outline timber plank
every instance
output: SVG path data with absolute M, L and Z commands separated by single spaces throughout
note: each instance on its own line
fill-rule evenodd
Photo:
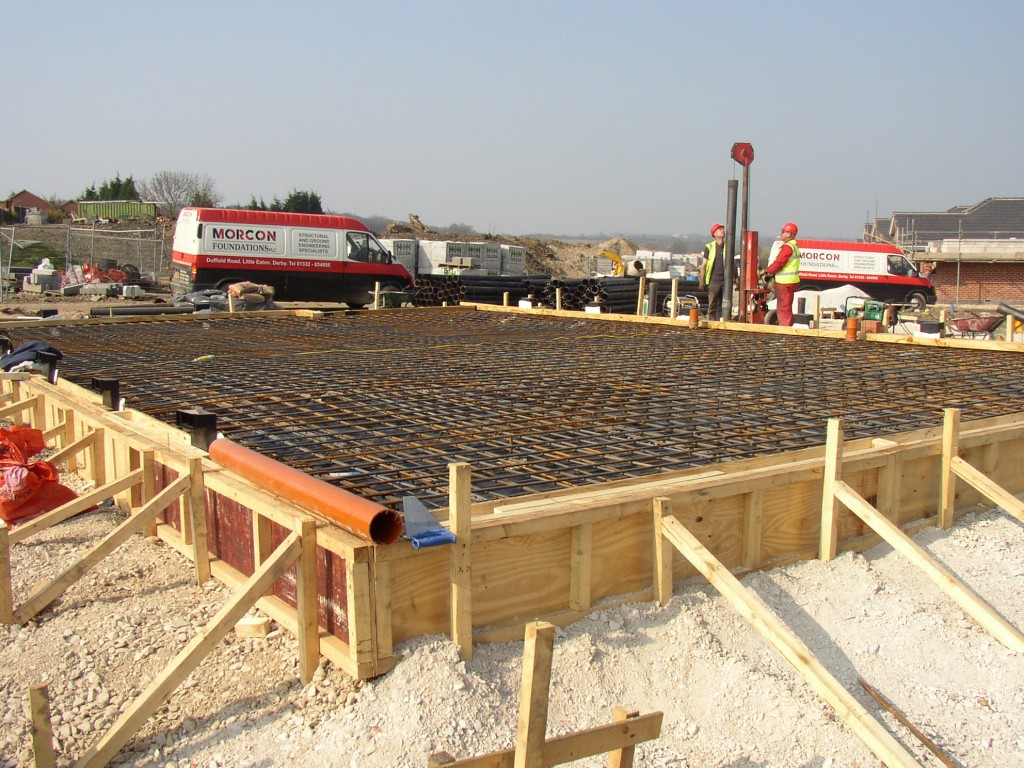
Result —
M 570 590 L 569 605 L 572 610 L 585 611 L 589 609 L 591 602 L 591 589 L 593 556 L 592 558 L 593 527 L 592 523 L 571 528 L 571 545 Z
M 30 686 L 29 695 L 34 763 L 35 768 L 51 768 L 56 765 L 51 719 L 50 703 L 48 691 L 48 686 L 44 683 L 37 683 Z
M 667 606 L 671 600 L 673 592 L 673 558 L 675 553 L 674 548 L 668 546 L 663 531 L 663 520 L 672 515 L 672 508 L 671 499 L 664 497 L 659 497 L 654 500 L 654 547 L 655 555 L 654 578 L 654 592 L 659 603 L 663 607 Z
M 542 768 L 545 764 L 545 740 L 548 718 L 549 696 L 554 640 L 554 626 L 545 622 L 531 622 L 526 629 L 522 668 L 514 768 Z
M 0 419 L 5 419 L 22 413 L 27 410 L 34 410 L 42 399 L 40 395 L 36 395 L 13 403 L 11 405 L 0 407 Z
M 473 601 L 472 597 L 471 506 L 471 471 L 469 463 L 457 462 L 449 465 L 450 525 L 456 539 L 455 543 L 448 546 L 450 558 L 449 570 L 450 578 L 450 634 L 460 651 L 460 659 L 471 660 L 473 656 Z
M 990 500 L 1020 521 L 1024 523 L 1024 503 L 995 483 L 988 477 L 958 456 L 954 456 L 951 461 L 952 473 L 961 478 L 980 491 Z
M 142 470 L 132 472 L 116 481 L 92 491 L 48 512 L 20 525 L 11 532 L 11 543 L 16 543 L 24 540 L 37 533 L 85 511 L 109 498 L 142 482 Z
M 188 525 L 184 527 L 192 536 L 192 557 L 196 581 L 201 585 L 210 578 L 210 557 L 208 547 L 205 492 L 202 461 L 198 456 L 188 459 L 187 476 L 189 483 L 184 499 L 183 520 L 188 520 Z
M 835 484 L 841 479 L 844 435 L 843 425 L 841 419 L 829 419 L 827 429 L 827 442 L 824 471 L 819 548 L 819 558 L 824 561 L 835 559 L 838 540 L 837 512 L 839 506 L 835 496 Z
M 378 626 L 375 616 L 374 598 L 371 580 L 371 563 L 363 562 L 345 561 L 346 577 L 346 612 L 349 646 L 356 662 L 372 662 L 376 655 Z M 390 656 L 393 651 L 389 646 L 385 655 Z
M 548 739 L 544 746 L 544 766 L 551 767 L 624 748 L 655 739 L 659 737 L 664 713 L 655 712 L 620 722 L 615 722 Z M 515 749 L 509 749 L 485 755 L 435 764 L 449 768 L 514 768 Z
M 12 587 L 9 530 L 5 521 L 0 520 L 0 624 L 14 624 L 13 592 Z
M 952 459 L 959 456 L 960 409 L 948 408 L 944 410 L 942 446 L 940 499 L 938 515 L 940 527 L 945 530 L 952 528 L 956 493 L 956 475 L 952 469 Z
M 374 560 L 367 564 L 368 570 L 367 599 L 370 605 L 370 615 L 374 621 L 373 632 L 376 655 L 383 657 L 391 657 L 395 651 L 392 636 L 392 607 L 390 562 Z M 350 606 L 354 604 L 350 600 Z
M 762 538 L 764 517 L 764 491 L 756 490 L 750 492 L 746 497 L 743 519 L 742 551 L 741 557 L 744 567 L 751 569 L 756 568 L 761 559 Z
M 58 466 L 77 454 L 91 447 L 93 443 L 97 438 L 98 432 L 90 432 L 81 438 L 68 444 L 63 448 L 50 455 L 46 460 Z
M 316 545 L 316 522 L 309 517 L 296 521 L 295 527 L 300 536 L 301 551 L 296 568 L 296 612 L 299 647 L 299 680 L 305 685 L 312 681 L 314 673 L 319 665 L 319 654 L 318 595 Z

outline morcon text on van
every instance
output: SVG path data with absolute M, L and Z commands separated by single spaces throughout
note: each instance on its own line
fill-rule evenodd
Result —
M 402 291 L 412 287 L 412 276 L 379 242 L 364 224 L 351 217 L 332 215 L 190 207 L 180 210 L 173 241 L 171 289 L 178 294 L 210 289 L 225 290 L 229 284 L 247 281 L 274 286 L 276 298 L 285 300 L 337 301 L 358 308 L 371 302 L 377 283 L 382 292 Z
M 935 288 L 905 256 L 901 250 L 891 245 L 840 241 L 822 241 L 797 238 L 801 254 L 800 263 L 800 290 L 823 290 L 849 284 L 858 288 L 877 301 L 893 304 L 907 304 L 919 311 L 936 302 Z M 772 260 L 781 242 L 777 240 L 772 250 Z

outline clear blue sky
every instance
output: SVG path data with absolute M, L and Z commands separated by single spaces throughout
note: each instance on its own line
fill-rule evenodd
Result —
M 923 1 L 801 2 L 582 1 L 250 2 L 183 0 L 175 3 L 103 2 L 5 3 L 3 16 L 5 76 L 0 196 L 23 189 L 67 199 L 118 174 L 142 180 L 163 169 L 210 175 L 227 204 L 286 196 L 293 189 L 316 191 L 327 209 L 404 219 L 410 211 L 432 226 L 464 223 L 494 234 L 694 233 L 725 217 L 727 181 L 742 174 L 729 155 L 734 142 L 751 142 L 750 227 L 770 237 L 789 219 L 807 236 L 857 238 L 869 217 L 911 210 L 941 210 L 993 196 L 1024 196 L 1024 154 L 1021 150 L 1024 3 Z

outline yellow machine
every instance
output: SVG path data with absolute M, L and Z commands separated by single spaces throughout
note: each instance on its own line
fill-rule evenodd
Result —
M 612 276 L 625 276 L 626 272 L 625 264 L 622 258 L 619 254 L 605 250 L 601 255 L 613 262 L 613 267 Z

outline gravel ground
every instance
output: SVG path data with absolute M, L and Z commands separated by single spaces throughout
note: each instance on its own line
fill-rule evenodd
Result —
M 324 662 L 308 687 L 297 681 L 297 645 L 290 635 L 275 628 L 267 638 L 227 637 L 115 760 L 128 766 L 276 766 L 378 768 L 425 766 L 428 754 L 442 750 L 463 758 L 514 746 L 523 643 L 479 645 L 472 661 L 462 663 L 454 646 L 441 636 L 420 638 L 397 649 L 406 656 L 390 674 L 359 684 Z M 614 706 L 665 713 L 662 736 L 638 748 L 637 766 L 727 766 L 731 768 L 877 766 L 877 759 L 772 649 L 701 578 L 679 583 L 667 609 L 646 602 L 598 612 L 556 633 L 548 735 L 557 735 L 609 722 Z M 983 631 L 887 545 L 841 556 L 831 563 L 813 561 L 749 576 L 743 581 L 793 629 L 843 684 L 928 766 L 940 763 L 858 687 L 858 676 L 868 680 L 962 766 L 1024 766 L 1024 654 L 1010 652 Z M 188 560 L 158 541 L 135 536 L 26 627 L 0 627 L 0 766 L 32 765 L 27 692 L 31 683 L 48 682 L 59 765 L 70 765 L 221 606 L 229 594 L 220 584 L 194 585 Z M 990 510 L 968 514 L 949 532 L 927 529 L 916 538 L 1018 626 L 1024 626 L 1020 589 L 1024 573 L 1024 527 L 1004 513 Z M 102 509 L 68 521 L 12 548 L 15 596 L 24 596 L 35 581 L 52 576 L 124 517 L 115 509 Z M 576 766 L 603 766 L 604 757 L 573 762 Z

